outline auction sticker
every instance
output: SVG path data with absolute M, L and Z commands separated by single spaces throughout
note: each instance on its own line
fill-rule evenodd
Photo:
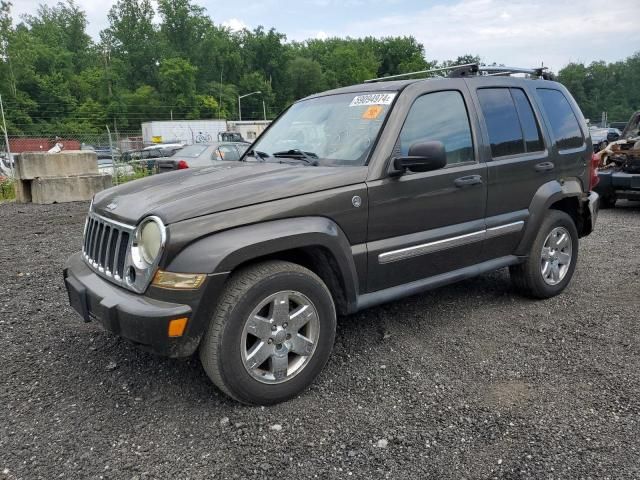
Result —
M 352 107 L 362 106 L 379 105 L 390 105 L 395 97 L 396 93 L 377 93 L 373 94 L 356 95 L 352 101 L 349 106 Z
M 362 119 L 367 119 L 372 120 L 377 118 L 380 114 L 383 111 L 384 107 L 379 105 L 373 105 L 368 107 L 362 115 Z

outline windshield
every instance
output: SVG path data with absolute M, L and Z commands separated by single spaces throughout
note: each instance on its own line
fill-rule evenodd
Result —
M 207 145 L 191 145 L 176 151 L 172 156 L 178 156 L 182 157 L 195 158 L 199 157 L 208 147 Z
M 395 96 L 396 92 L 384 93 L 354 93 L 324 96 L 302 101 L 294 104 L 261 136 L 252 149 L 260 159 L 268 161 L 279 161 L 283 158 L 294 158 L 317 159 L 317 164 L 328 166 L 340 165 L 355 166 L 364 165 Z

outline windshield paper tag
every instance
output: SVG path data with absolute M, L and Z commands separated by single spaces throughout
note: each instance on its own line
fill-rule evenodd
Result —
M 396 93 L 377 93 L 375 94 L 371 94 L 359 95 L 355 97 L 352 101 L 349 106 L 352 107 L 362 106 L 379 105 L 388 105 L 392 102 L 395 97 Z

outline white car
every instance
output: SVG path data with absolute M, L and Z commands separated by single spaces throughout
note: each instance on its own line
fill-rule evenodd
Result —
M 98 159 L 98 170 L 100 174 L 104 175 L 108 175 L 115 176 L 116 172 L 118 176 L 127 176 L 132 175 L 135 173 L 134 169 L 131 165 L 122 163 L 117 165 L 115 168 L 112 160 L 107 158 L 103 159 Z

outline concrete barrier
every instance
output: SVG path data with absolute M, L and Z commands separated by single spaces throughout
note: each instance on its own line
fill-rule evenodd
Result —
M 40 178 L 34 179 L 31 183 L 31 197 L 33 203 L 42 204 L 60 203 L 90 200 L 96 192 L 111 187 L 111 176 L 107 175 L 84 175 L 79 176 Z
M 32 203 L 46 204 L 90 200 L 96 192 L 109 188 L 112 184 L 111 175 L 99 175 L 97 160 L 95 152 L 89 151 L 64 151 L 56 154 L 51 154 L 40 152 L 26 152 L 19 155 L 16 160 L 16 202 L 21 203 Z
M 75 150 L 77 151 L 65 151 L 55 154 L 49 154 L 45 152 L 25 152 L 19 155 L 16 166 L 16 178 L 26 180 L 32 180 L 36 178 L 49 177 L 56 177 L 98 174 L 97 158 L 95 152 Z

